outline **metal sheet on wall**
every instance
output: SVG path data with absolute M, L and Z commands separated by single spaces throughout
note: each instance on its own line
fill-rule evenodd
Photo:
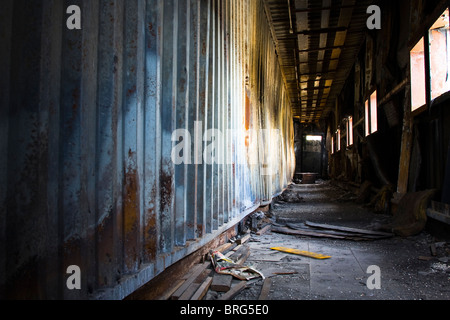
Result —
M 7 0 L 3 6 L 1 28 L 2 45 L 0 51 L 2 79 L 0 182 L 1 234 L 1 296 L 11 298 L 97 298 L 120 299 L 126 296 L 179 260 L 213 239 L 285 188 L 292 178 L 295 167 L 293 122 L 289 103 L 264 10 L 263 1 L 171 0 L 62 1 L 58 0 L 28 1 Z M 66 26 L 68 5 L 77 5 L 81 8 L 82 30 L 69 30 Z M 68 265 L 79 265 L 82 276 L 81 290 L 68 290 L 66 286 Z M 183 159 L 183 163 L 175 163 L 174 158 Z

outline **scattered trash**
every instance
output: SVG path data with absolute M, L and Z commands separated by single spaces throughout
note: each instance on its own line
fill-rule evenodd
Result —
M 288 253 L 309 257 L 322 260 L 331 258 L 331 256 L 327 256 L 325 255 L 312 252 L 304 251 L 296 249 L 289 248 L 283 247 L 274 247 L 270 248 L 270 249 L 283 252 Z
M 439 262 L 435 263 L 434 262 L 431 266 L 431 268 L 437 271 L 450 272 L 450 266 L 447 265 L 447 264 Z
M 231 275 L 236 278 L 242 280 L 249 280 L 255 278 L 262 277 L 264 280 L 264 275 L 257 270 L 249 266 L 245 266 L 240 264 L 235 263 L 234 261 L 228 258 L 218 251 L 211 251 L 210 253 L 212 262 L 214 267 L 214 270 L 218 273 Z

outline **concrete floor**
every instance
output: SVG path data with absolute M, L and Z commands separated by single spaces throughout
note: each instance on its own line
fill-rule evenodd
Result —
M 245 264 L 253 266 L 267 275 L 272 275 L 271 271 L 278 269 L 297 273 L 269 276 L 272 282 L 268 297 L 269 300 L 425 300 L 450 300 L 450 241 L 445 234 L 438 237 L 425 230 L 418 235 L 405 238 L 397 237 L 371 241 L 360 241 L 292 236 L 273 232 L 258 236 L 254 234 L 248 243 L 251 253 Z M 337 225 L 370 229 L 378 223 L 388 220 L 389 216 L 375 214 L 368 209 L 351 201 L 351 195 L 327 182 L 319 181 L 314 185 L 291 185 L 287 192 L 301 196 L 300 202 L 290 202 L 278 201 L 272 204 L 271 220 L 280 223 L 310 221 Z M 253 300 L 258 299 L 264 280 L 250 280 L 246 289 L 236 296 L 233 300 Z M 321 260 L 270 250 L 274 246 L 281 246 L 330 255 L 331 259 Z M 373 283 L 368 267 L 373 265 L 378 266 L 380 271 L 380 289 L 369 289 L 367 283 Z M 436 246 L 437 256 L 431 256 L 430 247 L 433 242 Z

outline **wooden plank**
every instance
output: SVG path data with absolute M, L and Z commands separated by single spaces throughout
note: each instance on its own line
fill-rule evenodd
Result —
M 236 262 L 238 261 L 249 252 L 250 249 L 248 245 L 241 245 L 237 251 L 233 253 L 230 257 L 230 259 Z
M 159 296 L 159 300 L 168 300 L 174 293 L 185 281 L 185 279 L 178 279 L 172 287 L 167 290 L 160 298 Z
M 304 223 L 308 226 L 319 228 L 334 230 L 349 232 L 354 233 L 372 235 L 379 236 L 383 236 L 390 237 L 394 235 L 391 233 L 384 232 L 380 231 L 368 230 L 364 229 L 354 228 L 339 226 L 325 224 L 315 223 L 307 221 Z
M 191 275 L 174 293 L 171 297 L 172 300 L 177 300 L 181 297 L 184 292 L 196 279 L 211 263 L 210 262 L 206 262 L 204 263 L 199 265 Z
M 201 286 L 199 285 L 201 284 L 193 282 L 195 283 L 191 283 L 189 286 L 178 299 L 179 300 L 185 301 L 186 300 L 190 300 L 193 295 L 198 289 Z
M 242 290 L 246 287 L 246 281 L 242 281 L 232 287 L 229 291 L 222 295 L 218 300 L 230 300 L 234 297 Z
M 239 259 L 239 260 L 236 261 L 237 264 L 242 265 L 244 264 L 247 259 L 250 255 L 250 252 L 251 254 L 249 247 L 245 252 Z
M 324 259 L 328 259 L 332 257 L 330 256 L 329 256 L 312 252 L 305 251 L 296 249 L 281 247 L 272 247 L 270 249 L 288 253 L 305 256 L 310 257 L 317 259 L 323 260 Z
M 268 297 L 270 290 L 272 282 L 273 281 L 269 278 L 265 278 L 258 300 L 268 300 Z
M 291 235 L 307 236 L 318 237 L 322 237 L 338 239 L 346 239 L 346 237 L 317 232 L 313 231 L 301 230 L 295 230 L 285 227 L 273 227 L 272 230 L 273 232 L 286 234 Z
M 191 300 L 202 300 L 204 296 L 205 296 L 211 285 L 213 278 L 212 276 L 208 277 L 207 277 L 205 281 L 202 283 L 198 289 L 191 298 Z
M 236 244 L 229 242 L 228 242 L 224 244 L 215 249 L 215 251 L 218 251 L 224 254 L 225 253 L 229 250 L 230 250 L 230 248 Z
M 257 230 L 256 235 L 262 235 L 270 230 L 272 226 L 270 225 L 271 224 L 267 225 L 258 231 Z
M 236 243 L 239 245 L 241 245 L 246 242 L 251 238 L 251 234 L 248 234 L 244 236 L 243 237 L 236 240 Z
M 211 284 L 211 290 L 219 292 L 226 292 L 230 290 L 233 277 L 232 275 L 225 274 L 215 273 Z
M 187 288 L 179 298 L 178 300 L 189 300 L 199 288 L 202 283 L 206 278 L 210 276 L 212 269 L 206 268 L 208 269 L 203 270 L 195 279 L 193 283 Z
M 404 112 L 402 133 L 400 158 L 399 165 L 399 169 L 397 185 L 397 193 L 402 194 L 408 193 L 407 192 L 409 174 L 409 170 L 411 155 L 412 143 L 412 139 L 413 119 L 411 114 L 410 105 L 410 91 L 411 89 L 409 85 L 405 86 Z

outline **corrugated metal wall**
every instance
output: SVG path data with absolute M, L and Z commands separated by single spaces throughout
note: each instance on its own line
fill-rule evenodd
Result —
M 199 248 L 280 192 L 291 180 L 295 166 L 293 147 L 293 123 L 289 103 L 267 21 L 262 1 L 175 0 L 43 1 L 8 0 L 3 2 L 0 14 L 0 100 L 0 178 L 1 296 L 11 298 L 123 298 L 183 257 Z M 77 4 L 81 10 L 82 30 L 70 30 L 66 27 L 67 7 Z M 79 265 L 81 272 L 82 290 L 69 290 L 66 286 L 68 265 Z M 185 160 L 177 165 L 173 159 Z

